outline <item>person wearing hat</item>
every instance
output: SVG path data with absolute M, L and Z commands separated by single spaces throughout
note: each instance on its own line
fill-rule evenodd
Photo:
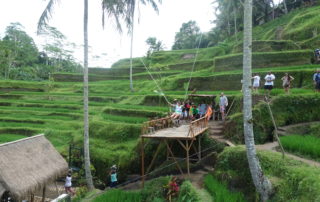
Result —
M 117 169 L 116 165 L 113 165 L 111 168 L 110 174 L 109 172 L 111 182 L 110 187 L 113 188 L 117 186 Z

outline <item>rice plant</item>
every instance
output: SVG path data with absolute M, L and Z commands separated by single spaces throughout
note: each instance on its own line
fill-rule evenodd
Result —
M 93 202 L 141 202 L 141 193 L 132 191 L 133 192 L 128 192 L 116 189 L 111 189 L 113 190 L 108 191 L 104 194 L 94 199 Z
M 217 202 L 244 202 L 246 201 L 244 198 L 243 194 L 239 192 L 233 192 L 229 191 L 226 185 L 227 184 L 222 183 L 217 180 L 211 175 L 207 175 L 204 180 L 205 187 L 212 196 L 214 201 Z
M 298 135 L 289 135 L 291 136 L 286 136 L 280 137 L 281 142 L 284 148 L 289 151 L 303 155 L 305 155 L 315 159 L 320 159 L 320 149 L 319 144 L 320 146 L 320 138 L 314 136 L 308 135 L 304 136 Z

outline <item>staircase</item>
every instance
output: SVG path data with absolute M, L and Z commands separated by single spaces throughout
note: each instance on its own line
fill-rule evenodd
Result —
M 224 128 L 224 122 L 222 121 L 210 121 L 208 124 L 209 130 L 208 128 L 209 133 L 209 137 L 214 140 L 222 143 L 226 145 L 227 146 L 232 146 L 230 147 L 236 146 L 233 143 L 228 140 L 224 138 L 223 132 Z

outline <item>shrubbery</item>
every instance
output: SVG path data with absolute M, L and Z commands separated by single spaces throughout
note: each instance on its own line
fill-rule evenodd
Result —
M 258 152 L 258 157 L 261 163 L 263 171 L 272 182 L 274 190 L 274 194 L 271 201 L 320 201 L 320 171 L 318 168 L 312 167 L 298 161 L 288 158 L 282 159 L 281 154 L 279 153 L 263 151 L 265 152 Z M 238 146 L 239 147 L 227 148 L 219 155 L 217 164 L 215 170 L 216 175 L 218 179 L 226 180 L 230 186 L 242 190 L 248 198 L 254 199 L 256 195 L 249 169 L 246 155 L 246 151 L 244 147 Z
M 273 99 L 271 103 L 271 107 L 274 115 L 277 126 L 281 126 L 304 122 L 307 122 L 320 120 L 320 107 L 316 107 L 320 100 L 320 95 L 315 94 L 313 95 L 286 95 L 278 96 Z M 254 131 L 255 139 L 257 143 L 263 143 L 269 140 L 273 140 L 273 132 L 274 128 L 272 122 L 266 103 L 261 103 L 253 109 L 253 115 Z M 225 135 L 229 138 L 236 142 L 244 142 L 243 133 L 243 118 L 241 113 L 238 113 L 231 116 L 226 128 Z

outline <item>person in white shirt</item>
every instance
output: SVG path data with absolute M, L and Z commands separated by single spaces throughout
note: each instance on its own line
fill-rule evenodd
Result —
M 228 100 L 226 96 L 225 96 L 223 92 L 220 94 L 219 104 L 221 116 L 222 120 L 225 121 L 225 116 L 226 108 L 228 105 Z
M 66 177 L 65 182 L 65 190 L 67 194 L 71 193 L 72 196 L 76 194 L 75 193 L 72 189 L 72 176 L 70 171 L 69 171 Z
M 260 86 L 260 79 L 261 79 L 259 75 L 257 74 L 256 74 L 252 77 L 253 81 L 253 92 L 254 92 L 258 93 L 258 89 Z
M 274 74 L 271 73 L 271 72 L 267 72 L 269 73 L 265 76 L 264 80 L 265 78 L 264 90 L 265 96 L 270 97 L 270 93 L 273 88 L 274 84 L 275 77 Z

